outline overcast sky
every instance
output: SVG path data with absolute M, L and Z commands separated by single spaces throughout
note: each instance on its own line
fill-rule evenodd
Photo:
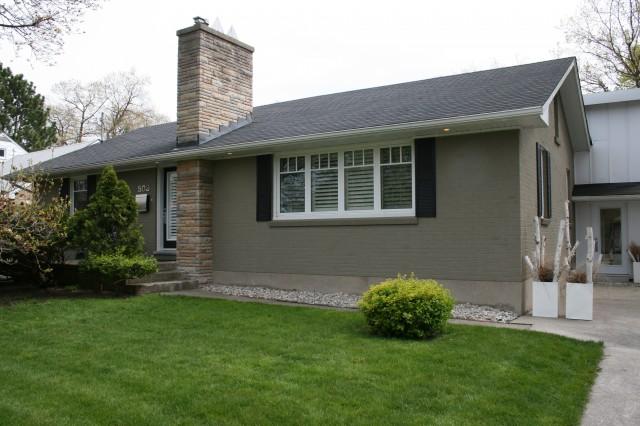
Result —
M 82 34 L 67 37 L 63 55 L 57 56 L 55 66 L 27 61 L 5 46 L 0 51 L 3 62 L 35 83 L 39 92 L 49 97 L 52 83 L 67 79 L 93 80 L 113 71 L 135 70 L 150 79 L 150 100 L 158 111 L 175 120 L 177 39 L 175 31 L 193 24 L 192 17 L 199 15 L 213 21 L 219 16 L 225 31 L 233 24 L 240 40 L 254 46 L 254 104 L 259 105 L 310 96 L 502 66 L 538 61 L 574 53 L 566 44 L 561 23 L 576 12 L 579 0 L 540 0 L 523 2 L 511 0 L 385 1 L 292 1 L 110 0 L 99 10 L 88 13 L 80 27 Z

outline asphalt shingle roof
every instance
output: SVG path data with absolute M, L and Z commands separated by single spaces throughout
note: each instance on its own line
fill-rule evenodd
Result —
M 467 116 L 543 106 L 574 60 L 573 57 L 555 60 L 423 80 L 307 98 L 255 107 L 251 123 L 198 146 L 180 149 L 199 149 L 211 147 L 225 147 L 243 143 L 302 136 L 339 131 Z M 40 165 L 47 170 L 87 167 L 96 164 L 111 163 L 175 151 L 176 123 L 168 123 L 135 130 L 96 145 L 53 159 Z

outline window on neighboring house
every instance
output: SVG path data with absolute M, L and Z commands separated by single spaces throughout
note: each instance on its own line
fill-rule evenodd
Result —
M 413 146 L 408 144 L 394 146 L 360 147 L 320 151 L 276 157 L 277 170 L 276 175 L 277 189 L 274 193 L 276 209 L 275 218 L 369 217 L 374 216 L 405 216 L 414 215 L 413 184 Z
M 4 149 L 0 149 L 0 158 L 4 158 L 5 156 L 5 151 Z
M 543 218 L 551 218 L 552 213 L 551 206 L 551 162 L 550 153 L 542 145 L 538 144 L 536 146 L 537 183 L 538 215 Z
M 88 203 L 88 185 L 86 177 L 82 177 L 78 178 L 71 179 L 71 194 L 72 198 L 71 200 L 72 212 L 74 212 L 85 207 Z

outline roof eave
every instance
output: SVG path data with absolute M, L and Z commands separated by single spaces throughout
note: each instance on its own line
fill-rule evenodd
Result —
M 216 146 L 208 147 L 204 145 L 190 149 L 176 150 L 166 153 L 139 157 L 113 162 L 98 162 L 77 167 L 69 167 L 47 170 L 50 175 L 62 175 L 72 172 L 76 173 L 89 170 L 93 170 L 108 165 L 123 167 L 135 166 L 152 162 L 156 163 L 199 158 L 206 156 L 224 155 L 230 151 L 238 153 L 269 148 L 277 148 L 283 145 L 288 145 L 293 142 L 304 143 L 372 134 L 389 133 L 404 131 L 422 131 L 423 136 L 446 136 L 462 133 L 474 133 L 463 129 L 472 129 L 478 126 L 477 133 L 483 130 L 479 127 L 492 122 L 503 123 L 494 130 L 524 127 L 538 127 L 546 124 L 542 118 L 543 110 L 541 106 L 525 108 L 477 115 L 430 120 L 355 129 L 264 140 L 234 144 L 230 146 Z M 448 133 L 443 133 L 444 128 L 453 129 Z

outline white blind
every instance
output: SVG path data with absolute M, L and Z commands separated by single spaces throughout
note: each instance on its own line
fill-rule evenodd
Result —
M 382 209 L 403 209 L 412 207 L 412 157 L 411 146 L 404 146 L 402 147 L 383 148 L 380 150 L 381 162 Z
M 345 210 L 369 210 L 374 208 L 374 181 L 373 158 L 373 149 L 365 149 L 367 150 L 347 151 L 344 153 L 345 175 Z
M 322 154 L 311 155 L 311 211 L 336 211 L 338 207 L 338 153 L 328 153 Z
M 177 177 L 177 172 L 173 171 L 167 173 L 167 201 L 166 224 L 166 239 L 169 241 L 175 241 L 177 236 L 177 197 L 176 193 Z

